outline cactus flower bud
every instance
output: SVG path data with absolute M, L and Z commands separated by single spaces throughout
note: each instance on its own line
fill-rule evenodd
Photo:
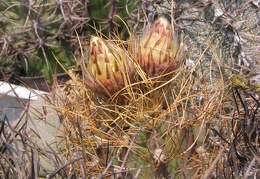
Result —
M 178 45 L 177 40 L 172 37 L 174 37 L 173 30 L 170 23 L 166 18 L 162 16 L 157 19 L 147 33 L 144 34 L 140 41 L 140 42 L 137 46 L 136 52 L 137 56 L 137 60 L 143 71 L 147 73 L 148 77 L 154 77 L 173 72 L 177 68 L 178 68 L 183 58 L 183 51 L 180 45 Z
M 95 92 L 101 94 L 103 98 L 104 96 L 108 97 L 112 95 L 122 89 L 131 79 L 133 75 L 134 69 L 133 65 L 131 61 L 127 55 L 126 51 L 109 41 L 106 41 L 99 37 L 93 36 L 90 38 L 90 42 L 88 51 L 87 58 L 83 56 L 81 63 L 82 72 L 85 82 L 89 88 Z

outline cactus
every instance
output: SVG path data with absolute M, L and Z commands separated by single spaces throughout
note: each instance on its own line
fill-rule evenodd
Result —
M 70 46 L 69 35 L 76 40 L 76 35 L 72 36 L 79 27 L 86 22 L 87 17 L 82 16 L 82 5 L 78 2 L 65 2 L 68 4 L 61 4 L 57 1 L 53 0 L 43 1 L 29 1 L 26 0 L 22 1 L 1 1 L 0 9 L 1 17 L 0 22 L 1 26 L 0 39 L 1 50 L 0 63 L 5 66 L 12 65 L 16 69 L 8 69 L 13 71 L 19 77 L 19 71 L 23 70 L 27 73 L 21 75 L 34 76 L 43 75 L 50 81 L 55 71 L 58 73 L 64 71 L 57 62 L 56 59 L 66 68 L 71 67 L 74 63 L 72 48 Z M 70 13 L 75 12 L 74 17 L 70 17 Z M 7 69 L 1 69 L 8 73 Z M 72 23 L 75 24 L 72 28 Z
M 85 104 L 83 109 L 89 109 L 91 118 L 82 113 L 77 121 L 80 125 L 87 124 L 82 136 L 92 136 L 84 138 L 89 145 L 84 146 L 94 150 L 88 150 L 92 156 L 96 156 L 96 162 L 89 172 L 89 176 L 101 177 L 136 178 L 182 178 L 201 177 L 205 171 L 205 176 L 221 176 L 220 172 L 215 175 L 219 167 L 224 170 L 219 161 L 224 152 L 218 144 L 209 142 L 209 136 L 214 142 L 213 135 L 209 133 L 209 127 L 214 128 L 215 123 L 224 128 L 220 130 L 226 129 L 225 122 L 217 119 L 221 115 L 229 115 L 219 104 L 225 104 L 224 95 L 227 95 L 225 89 L 225 81 L 223 77 L 221 53 L 227 52 L 224 48 L 219 46 L 219 37 L 215 35 L 213 25 L 206 19 L 214 16 L 206 16 L 205 26 L 200 26 L 201 21 L 195 21 L 197 26 L 195 31 L 193 26 L 185 26 L 186 32 L 190 35 L 187 41 L 193 45 L 188 52 L 192 52 L 186 62 L 185 69 L 181 65 L 177 68 L 169 79 L 164 78 L 163 70 L 158 73 L 150 72 L 146 60 L 150 60 L 151 66 L 160 60 L 157 54 L 152 50 L 163 47 L 154 45 L 153 34 L 148 39 L 146 45 L 143 40 L 130 41 L 128 46 L 130 54 L 135 63 L 136 76 L 132 84 L 125 87 L 127 94 L 117 93 L 108 100 L 96 98 L 96 94 L 89 93 L 85 97 L 92 102 Z M 145 0 L 149 7 L 147 17 L 151 18 L 154 8 L 158 8 L 158 13 L 172 13 L 171 7 L 175 7 L 176 11 L 175 16 L 175 25 L 177 29 L 187 20 L 182 16 L 183 11 L 178 11 L 179 4 L 167 5 L 168 1 L 162 1 L 165 6 L 157 6 Z M 128 99 L 127 103 L 117 103 L 115 95 L 122 95 Z M 73 115 L 65 119 L 71 125 L 75 119 Z M 148 32 L 153 27 L 153 23 L 148 26 Z M 148 52 L 143 56 L 142 51 Z M 79 137 L 80 132 L 74 134 Z M 141 58 L 146 55 L 150 58 Z M 76 99 L 81 99 L 80 94 Z M 65 111 L 63 116 L 68 116 Z M 89 161 L 94 161 L 90 156 Z M 101 173 L 96 171 L 101 168 Z M 78 146 L 83 145 L 79 141 Z M 158 20 L 154 19 L 155 25 Z
M 257 44 L 256 40 L 250 39 L 250 34 L 257 35 L 255 15 L 251 18 L 245 19 L 245 26 L 241 20 L 245 17 L 240 14 L 236 14 L 235 7 L 240 7 L 245 13 L 247 17 L 260 12 L 254 11 L 255 1 L 240 4 L 234 1 L 192 1 L 187 4 L 183 1 L 142 1 L 148 21 L 141 35 L 129 27 L 131 39 L 123 40 L 120 34 L 115 37 L 109 29 L 108 35 L 101 34 L 97 25 L 95 37 L 91 37 L 89 42 L 83 38 L 81 46 L 83 55 L 80 69 L 68 71 L 72 79 L 61 88 L 57 86 L 52 107 L 57 111 L 61 120 L 63 136 L 62 141 L 63 145 L 58 147 L 59 154 L 53 151 L 48 151 L 55 156 L 49 163 L 63 163 L 47 173 L 49 177 L 60 176 L 64 178 L 158 178 L 198 178 L 249 177 L 251 169 L 258 165 L 259 149 L 257 140 L 259 129 L 259 98 L 254 92 L 258 91 L 259 75 L 256 67 L 251 69 L 241 68 L 233 61 L 243 57 L 238 47 L 242 41 L 235 42 L 237 33 L 247 38 L 247 45 Z M 183 50 L 186 44 L 180 45 L 180 29 L 184 30 L 189 48 L 186 54 Z M 235 73 L 249 73 L 248 76 L 236 75 L 228 79 L 230 72 Z M 129 59 L 133 64 L 128 66 L 119 60 Z M 169 22 L 159 15 L 172 14 Z M 169 44 L 166 49 L 160 43 L 159 37 Z M 235 15 L 232 19 L 240 18 L 234 24 L 226 18 Z M 173 65 L 176 59 L 176 54 L 181 54 L 177 66 Z M 32 164 L 35 171 L 42 166 L 36 162 Z M 163 69 L 157 69 L 156 65 L 163 63 L 162 67 L 167 69 L 165 74 Z M 42 141 L 43 139 L 32 128 L 31 132 Z M 258 51 L 252 51 L 251 58 L 256 59 Z M 32 152 L 47 155 L 38 148 Z M 249 65 L 258 64 L 257 60 L 251 60 Z M 152 64 L 153 71 L 146 67 L 148 63 Z M 116 1 L 109 1 L 110 5 L 118 5 Z M 173 38 L 165 39 L 162 32 Z M 248 52 L 248 47 L 244 44 L 242 49 Z M 129 75 L 128 71 L 134 70 L 134 75 Z M 115 23 L 108 26 L 100 26 L 114 28 Z M 174 47 L 183 47 L 176 52 Z M 122 78 L 129 79 L 120 84 Z M 244 164 L 249 167 L 241 170 Z M 234 29 L 240 25 L 245 28 Z M 160 49 L 161 56 L 155 52 Z M 224 67 L 231 62 L 230 68 Z M 237 85 L 242 79 L 243 85 Z M 113 88 L 108 87 L 113 83 Z M 16 132 L 20 134 L 19 128 Z M 248 79 L 250 75 L 254 76 Z M 14 148 L 18 151 L 24 151 Z
M 40 1 L 12 1 L 1 1 L 0 10 L 1 15 L 0 24 L 2 28 L 0 32 L 0 40 L 1 50 L 0 55 L 1 70 L 5 73 L 13 71 L 18 78 L 20 75 L 33 76 L 44 75 L 50 82 L 55 71 L 58 73 L 64 70 L 57 64 L 56 59 L 60 62 L 65 69 L 75 64 L 73 53 L 78 40 L 77 34 L 80 38 L 97 32 L 91 27 L 98 24 L 102 25 L 100 33 L 107 35 L 118 31 L 122 32 L 121 35 L 127 37 L 127 34 L 124 23 L 115 15 L 117 15 L 127 22 L 133 22 L 134 17 L 133 13 L 136 9 L 138 2 L 130 3 L 127 1 L 89 1 L 58 1 L 54 0 Z
M 203 146 L 208 143 L 206 139 L 207 128 L 199 127 L 198 131 L 193 132 L 192 123 L 201 126 L 206 125 L 208 116 L 214 115 L 216 101 L 221 93 L 222 82 L 215 86 L 213 90 L 205 93 L 216 100 L 211 101 L 207 98 L 207 102 L 201 106 L 196 104 L 196 100 L 199 96 L 199 92 L 191 91 L 198 80 L 182 67 L 184 56 L 184 43 L 181 49 L 179 42 L 174 40 L 172 34 L 176 35 L 174 29 L 170 28 L 170 23 L 163 17 L 159 17 L 150 28 L 152 33 L 158 31 L 153 29 L 159 28 L 159 32 L 169 31 L 169 47 L 171 51 L 162 50 L 161 52 L 169 55 L 168 61 L 155 59 L 148 59 L 161 63 L 173 64 L 167 72 L 172 74 L 170 78 L 164 74 L 164 69 L 155 75 L 157 80 L 145 70 L 137 57 L 142 57 L 131 40 L 127 41 L 127 52 L 119 48 L 121 43 L 116 44 L 98 37 L 90 37 L 89 46 L 83 55 L 81 68 L 83 79 L 75 77 L 73 85 L 68 82 L 61 94 L 60 99 L 66 99 L 65 102 L 60 101 L 59 106 L 66 110 L 61 110 L 65 128 L 69 136 L 70 151 L 76 150 L 87 151 L 86 161 L 88 161 L 85 167 L 88 168 L 88 177 L 108 177 L 112 176 L 126 178 L 165 178 L 170 177 L 181 178 L 183 171 L 189 177 L 196 171 L 194 165 L 198 165 L 197 160 L 198 156 L 195 151 L 197 143 Z M 145 46 L 151 53 L 158 48 L 153 42 L 153 36 Z M 125 55 L 134 63 L 135 76 L 129 76 L 128 72 L 133 70 L 132 65 L 120 62 L 126 60 Z M 127 84 L 119 85 L 120 80 L 114 81 L 115 77 L 130 79 Z M 74 90 L 66 91 L 71 88 L 81 89 L 79 94 Z M 158 27 L 158 20 L 167 25 Z M 111 82 L 115 84 L 113 90 L 107 87 L 112 86 Z M 208 84 L 204 83 L 201 87 L 208 88 Z M 110 92 L 106 99 L 103 96 Z M 120 99 L 126 99 L 123 104 Z M 167 64 L 162 66 L 168 69 Z M 109 85 L 106 84 L 110 78 Z M 87 89 L 82 89 L 83 85 Z M 79 103 L 82 107 L 77 107 Z M 188 107 L 191 103 L 193 107 Z M 175 65 L 176 60 L 178 65 Z M 114 69 L 121 69 L 120 71 Z
M 127 32 L 127 28 L 124 23 L 125 23 L 137 29 L 142 27 L 139 26 L 140 21 L 142 21 L 142 16 L 140 8 L 140 3 L 142 2 L 138 0 L 136 1 L 120 0 L 122 1 L 112 0 L 107 1 L 99 0 L 92 0 L 94 1 L 89 1 L 88 10 L 88 15 L 90 19 L 90 20 L 89 24 L 93 27 L 88 29 L 93 33 L 90 34 L 95 34 L 97 30 L 99 34 L 102 34 L 108 36 L 115 34 L 117 34 L 118 35 L 120 39 L 125 40 L 129 37 L 129 32 Z

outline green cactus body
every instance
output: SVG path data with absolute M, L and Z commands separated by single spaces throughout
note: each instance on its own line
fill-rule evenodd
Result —
M 1 51 L 0 63 L 4 64 L 8 63 L 13 65 L 17 64 L 21 64 L 20 68 L 25 70 L 27 76 L 35 76 L 44 75 L 49 82 L 51 82 L 53 74 L 63 71 L 59 64 L 57 63 L 57 59 L 62 64 L 64 68 L 67 68 L 75 63 L 73 57 L 69 43 L 64 38 L 63 27 L 66 24 L 60 7 L 55 0 L 46 0 L 44 1 L 39 1 L 35 2 L 29 1 L 9 1 L 1 2 L 0 9 L 1 7 L 1 15 L 0 24 L 2 27 L 0 44 L 5 47 Z M 2 69 L 7 72 L 8 69 Z
M 140 4 L 140 0 L 136 1 L 120 0 L 122 1 L 112 0 L 107 1 L 101 0 L 91 0 L 89 1 L 88 10 L 88 14 L 91 20 L 90 21 L 90 25 L 96 28 L 96 29 L 89 29 L 91 32 L 95 34 L 97 29 L 98 33 L 99 33 L 103 34 L 107 36 L 111 35 L 116 34 L 118 35 L 120 39 L 122 39 L 126 40 L 129 36 L 131 34 L 128 34 L 126 27 L 123 21 L 127 24 L 135 23 L 134 22 L 133 18 L 136 18 L 134 14 L 135 13 L 136 13 Z M 135 25 L 137 24 L 132 24 Z

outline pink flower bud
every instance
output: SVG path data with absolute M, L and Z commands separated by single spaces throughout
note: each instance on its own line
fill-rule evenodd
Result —
M 85 82 L 88 87 L 95 92 L 107 97 L 110 96 L 119 91 L 126 86 L 133 76 L 134 70 L 133 64 L 128 56 L 126 51 L 109 41 L 106 41 L 99 37 L 93 36 L 90 38 L 90 42 L 87 59 L 83 57 L 81 64 L 82 71 Z
M 149 77 L 156 77 L 164 74 L 173 72 L 174 70 L 178 68 L 181 63 L 183 59 L 183 55 L 180 55 L 183 51 L 179 44 L 178 44 L 176 39 L 174 39 L 173 29 L 172 29 L 171 25 L 168 20 L 164 17 L 159 17 L 154 23 L 147 33 L 143 35 L 138 45 L 135 53 L 138 55 L 137 60 L 144 72 L 146 72 Z

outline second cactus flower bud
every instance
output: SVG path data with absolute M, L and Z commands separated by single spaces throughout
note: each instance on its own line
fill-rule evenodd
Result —
M 177 43 L 177 39 L 174 39 L 174 33 L 170 23 L 166 18 L 162 16 L 157 19 L 149 30 L 148 33 L 144 33 L 142 37 L 136 47 L 135 52 L 136 57 L 139 64 L 145 73 L 147 73 L 148 77 L 155 77 L 169 73 L 171 73 L 177 68 L 178 68 L 183 59 L 183 47 Z
M 130 82 L 134 72 L 134 68 L 132 63 L 130 59 L 125 50 L 116 45 L 110 41 L 106 41 L 99 37 L 93 36 L 90 39 L 89 48 L 86 57 L 88 58 L 84 58 L 81 62 L 81 66 L 83 75 L 85 82 L 89 88 L 103 96 L 109 97 L 119 91 L 123 88 Z

